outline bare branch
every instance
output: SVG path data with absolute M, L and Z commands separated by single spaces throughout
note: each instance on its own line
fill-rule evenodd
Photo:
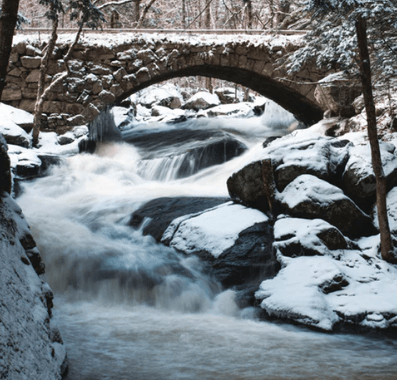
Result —
M 150 8 L 154 3 L 157 0 L 150 0 L 150 1 L 145 7 L 138 21 L 137 26 L 136 28 L 138 29 L 142 27 L 143 22 Z
M 122 0 L 120 1 L 112 1 L 98 6 L 97 8 L 100 9 L 100 10 L 110 6 L 118 6 L 134 2 L 138 2 L 140 0 Z

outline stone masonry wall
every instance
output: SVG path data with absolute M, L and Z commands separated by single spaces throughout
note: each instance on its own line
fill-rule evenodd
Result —
M 299 85 L 295 82 L 316 82 L 325 75 L 321 72 L 311 72 L 306 69 L 292 77 L 283 72 L 275 71 L 275 61 L 299 46 L 296 42 L 287 40 L 282 43 L 277 43 L 268 38 L 252 44 L 249 36 L 220 43 L 215 39 L 192 43 L 181 38 L 176 41 L 164 37 L 152 38 L 135 37 L 131 35 L 129 42 L 109 42 L 104 46 L 88 36 L 76 47 L 70 65 L 73 74 L 50 93 L 44 105 L 44 111 L 47 116 L 49 130 L 54 130 L 60 133 L 72 126 L 83 124 L 92 120 L 105 108 L 122 100 L 136 91 L 155 83 L 175 77 L 194 75 L 210 76 L 232 81 L 248 87 L 272 99 L 305 121 L 317 121 L 324 110 L 315 102 L 314 95 L 315 85 Z M 2 100 L 6 103 L 30 112 L 34 110 L 42 52 L 46 43 L 32 39 L 30 43 L 20 42 L 14 45 L 10 59 L 9 69 Z M 63 55 L 67 51 L 68 43 L 60 41 L 48 67 L 47 83 L 64 70 Z M 280 82 L 279 77 L 288 78 Z

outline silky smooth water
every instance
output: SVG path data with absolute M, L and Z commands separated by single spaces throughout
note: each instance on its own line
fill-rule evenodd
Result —
M 143 380 L 188 379 L 397 379 L 397 346 L 393 339 L 353 335 L 323 334 L 285 324 L 274 324 L 257 320 L 257 311 L 252 308 L 240 310 L 235 303 L 233 290 L 224 290 L 214 279 L 207 276 L 200 261 L 194 257 L 185 257 L 171 249 L 155 243 L 154 239 L 130 228 L 128 223 L 131 213 L 148 200 L 162 196 L 227 196 L 226 181 L 229 175 L 255 155 L 265 137 L 286 132 L 287 122 L 279 129 L 269 128 L 263 118 L 190 122 L 180 125 L 141 125 L 136 128 L 137 133 L 146 133 L 148 139 L 155 139 L 156 131 L 170 131 L 176 134 L 182 129 L 197 128 L 218 129 L 243 141 L 250 149 L 243 156 L 199 172 L 189 177 L 177 180 L 173 176 L 158 178 L 142 173 L 142 158 L 156 160 L 183 153 L 186 144 L 157 144 L 162 153 L 156 153 L 156 142 L 145 148 L 125 143 L 103 144 L 94 155 L 84 154 L 68 158 L 66 163 L 53 169 L 50 175 L 26 185 L 23 194 L 18 200 L 24 211 L 47 267 L 46 278 L 55 293 L 54 316 L 67 347 L 69 362 L 68 380 L 135 379 Z

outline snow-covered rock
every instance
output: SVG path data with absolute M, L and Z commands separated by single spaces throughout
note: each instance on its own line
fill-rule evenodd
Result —
M 375 177 L 372 166 L 371 157 L 371 153 L 369 144 L 356 144 L 350 147 L 349 152 L 349 159 L 346 165 L 343 175 L 343 188 L 348 196 L 360 205 L 370 207 L 375 201 L 376 188 Z M 390 143 L 380 142 L 380 147 L 383 167 L 389 189 L 393 187 L 397 184 L 397 152 L 395 146 Z
M 3 103 L 0 103 L 0 113 L 2 116 L 2 121 L 10 120 L 14 123 L 23 128 L 29 131 L 33 126 L 34 118 L 32 114 L 20 109 L 7 105 Z
M 184 106 L 185 109 L 191 109 L 197 111 L 203 110 L 220 105 L 220 101 L 218 96 L 216 94 L 212 94 L 204 91 L 199 91 L 188 100 L 186 102 Z
M 258 211 L 228 202 L 223 198 L 200 198 L 182 197 L 180 198 L 159 198 L 149 202 L 133 213 L 130 224 L 136 228 L 142 228 L 144 234 L 151 234 L 156 240 L 172 246 L 188 255 L 196 255 L 209 264 L 214 275 L 225 287 L 238 287 L 243 290 L 248 290 L 248 298 L 252 297 L 253 286 L 259 286 L 261 279 L 274 277 L 278 267 L 272 248 L 273 234 L 271 226 L 266 215 Z
M 231 87 L 226 87 L 224 88 L 219 88 L 214 90 L 215 94 L 220 98 L 221 104 L 228 104 L 237 103 L 243 100 L 244 95 L 243 92 L 242 92 Z
M 26 148 L 30 147 L 32 142 L 32 138 L 20 127 L 15 123 L 9 119 L 1 120 L 0 127 L 0 132 L 4 137 L 8 144 L 18 145 Z
M 268 217 L 260 211 L 254 209 L 250 209 L 240 205 L 233 204 L 230 202 L 210 210 L 206 210 L 198 215 L 186 215 L 173 221 L 163 235 L 163 240 L 168 240 L 170 246 L 189 254 L 201 251 L 207 251 L 217 258 L 226 250 L 233 246 L 238 237 L 240 232 L 257 223 L 268 221 Z
M 30 230 L 18 205 L 9 196 L 4 194 L 0 199 L 0 233 L 2 237 L 0 241 L 0 313 L 1 317 L 0 332 L 0 379 L 16 379 L 20 380 L 41 379 L 45 380 L 60 379 L 66 368 L 66 352 L 59 332 L 53 325 L 51 320 L 52 292 L 48 285 L 39 278 L 33 266 L 28 253 L 23 246 L 29 247 Z M 35 252 L 30 252 L 32 257 Z
M 207 113 L 209 117 L 229 116 L 238 117 L 246 117 L 253 116 L 252 106 L 248 103 L 238 103 L 234 104 L 229 104 L 221 105 L 208 109 Z
M 154 104 L 171 108 L 172 109 L 180 108 L 183 102 L 183 98 L 177 86 L 168 84 L 157 88 L 150 88 L 143 90 L 138 94 L 131 97 L 131 101 L 138 105 L 140 104 L 148 108 L 152 107 Z
M 397 290 L 397 267 L 383 261 L 378 255 L 377 249 L 379 236 L 361 239 L 358 243 L 360 250 L 343 250 L 335 251 L 333 255 L 289 258 L 278 252 L 278 259 L 281 263 L 282 268 L 275 278 L 263 281 L 255 297 L 261 302 L 260 306 L 270 315 L 294 321 L 324 330 L 332 330 L 336 324 L 343 323 L 363 327 L 380 328 L 397 327 L 397 304 L 394 295 Z M 312 244 L 315 244 L 316 237 L 313 233 L 313 240 Z M 310 239 L 310 234 L 305 237 Z
M 264 148 L 260 155 L 260 160 L 253 162 L 236 172 L 228 179 L 227 184 L 230 196 L 234 199 L 242 201 L 246 204 L 262 210 L 267 210 L 267 202 L 264 190 L 261 160 L 271 158 L 276 183 L 278 190 L 281 191 L 291 182 L 301 174 L 311 174 L 328 181 L 332 183 L 338 183 L 349 156 L 349 141 L 343 141 L 322 136 L 298 135 L 294 137 L 290 135 L 273 141 Z
M 278 194 L 278 198 L 285 212 L 292 216 L 311 219 L 322 218 L 337 228 L 348 237 L 355 238 L 362 236 L 368 236 L 376 233 L 371 218 L 366 214 L 349 198 L 344 194 L 342 190 L 312 175 L 305 174 L 300 176 L 293 181 L 285 188 L 283 192 Z
M 345 249 L 349 246 L 345 238 L 339 230 L 322 219 L 315 219 L 311 220 L 307 219 L 283 217 L 278 219 L 274 226 L 274 237 L 275 241 L 274 246 L 285 256 L 295 257 L 296 256 L 306 256 L 323 254 L 330 254 L 330 250 Z

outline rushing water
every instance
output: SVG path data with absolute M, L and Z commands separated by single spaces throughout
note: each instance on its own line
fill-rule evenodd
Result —
M 200 261 L 193 257 L 184 257 L 171 249 L 155 243 L 154 239 L 130 228 L 127 223 L 132 212 L 148 200 L 162 196 L 190 195 L 205 196 L 227 196 L 226 179 L 237 168 L 250 159 L 266 136 L 286 132 L 285 126 L 291 121 L 288 116 L 284 126 L 274 128 L 274 119 L 265 118 L 193 121 L 175 125 L 146 124 L 124 132 L 124 137 L 134 144 L 120 143 L 103 144 L 94 155 L 84 154 L 68 158 L 67 163 L 53 169 L 51 175 L 28 184 L 19 200 L 29 222 L 47 267 L 46 279 L 56 293 L 54 315 L 67 347 L 70 367 L 67 380 L 134 379 L 144 380 L 187 379 L 397 379 L 397 343 L 392 339 L 317 333 L 289 325 L 272 324 L 257 320 L 255 310 L 251 308 L 240 310 L 235 303 L 233 290 L 222 290 L 217 282 L 203 273 Z M 196 169 L 178 176 L 178 166 L 189 151 L 207 145 L 219 136 L 237 139 L 249 149 L 244 155 L 219 165 Z M 194 160 L 197 155 L 190 155 L 188 160 Z

